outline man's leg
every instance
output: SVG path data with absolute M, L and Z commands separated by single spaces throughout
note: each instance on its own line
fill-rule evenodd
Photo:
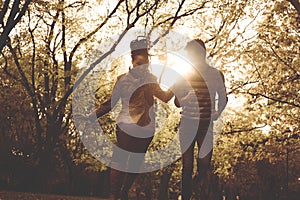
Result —
M 197 138 L 198 151 L 197 162 L 197 172 L 198 176 L 197 178 L 201 180 L 207 173 L 210 169 L 211 167 L 211 161 L 213 149 L 213 123 L 211 122 L 210 124 L 204 123 L 200 124 L 198 133 Z
M 194 148 L 195 142 L 193 142 L 187 150 L 187 151 L 183 153 L 182 158 L 182 196 L 182 200 L 190 200 L 192 193 L 192 175 L 193 171 L 194 155 Z
M 199 128 L 197 140 L 198 149 L 197 164 L 197 174 L 194 180 L 195 185 L 201 186 L 200 187 L 200 192 L 199 194 L 201 199 L 209 199 L 210 187 L 211 185 L 209 177 L 209 173 L 211 169 L 211 163 L 213 144 L 213 137 L 212 126 L 209 126 L 209 124 L 203 123 L 199 125 Z
M 182 199 L 185 200 L 190 200 L 192 193 L 193 189 L 192 188 L 192 179 L 194 160 L 194 153 L 195 141 L 197 133 L 197 127 L 194 127 L 198 125 L 198 121 L 194 121 L 189 119 L 183 118 L 182 118 L 180 122 L 179 133 L 179 137 L 180 145 L 182 156 L 182 181 L 181 185 Z

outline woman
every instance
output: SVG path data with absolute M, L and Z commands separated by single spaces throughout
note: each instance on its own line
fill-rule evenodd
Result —
M 122 107 L 117 119 L 117 128 L 116 132 L 117 138 L 117 146 L 129 153 L 120 155 L 119 151 L 114 150 L 111 163 L 111 169 L 110 173 L 111 179 L 111 199 L 116 199 L 120 198 L 123 200 L 128 199 L 128 192 L 131 186 L 138 174 L 139 169 L 143 162 L 144 157 L 137 159 L 132 157 L 131 153 L 146 153 L 155 131 L 155 115 L 153 107 L 154 103 L 154 96 L 167 103 L 172 98 L 173 94 L 170 90 L 166 91 L 161 90 L 156 77 L 148 70 L 149 62 L 148 45 L 146 39 L 138 40 L 138 39 L 131 42 L 130 46 L 131 48 L 132 68 L 126 73 L 119 76 L 113 90 L 111 97 L 96 110 L 96 116 L 99 117 L 109 112 L 116 104 L 121 99 Z M 136 171 L 137 173 L 126 173 L 123 171 Z M 130 170 L 115 170 L 118 169 L 129 169 Z

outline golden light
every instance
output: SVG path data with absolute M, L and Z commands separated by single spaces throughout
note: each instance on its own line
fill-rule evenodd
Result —
M 190 62 L 187 58 L 187 56 L 185 52 L 180 52 L 180 54 L 174 54 L 170 53 L 166 56 L 168 56 L 168 66 L 170 67 L 183 76 L 187 76 L 192 70 L 192 66 Z
M 157 76 L 159 82 L 162 88 L 166 90 L 172 86 L 179 78 L 183 78 L 187 76 L 188 74 L 192 72 L 192 66 L 189 62 L 186 57 L 186 53 L 185 55 L 184 52 L 176 52 L 174 53 L 167 53 L 166 57 L 163 61 L 157 57 L 153 57 L 151 61 L 151 72 L 156 76 Z
M 263 134 L 268 135 L 269 135 L 269 133 L 271 130 L 272 129 L 270 125 L 267 125 L 262 128 L 261 129 Z
M 187 59 L 186 56 L 185 52 L 176 52 L 174 53 L 167 53 L 166 55 L 162 56 L 154 56 L 156 55 L 151 56 L 151 63 L 149 67 L 150 71 L 156 76 L 159 83 L 162 89 L 165 90 L 169 89 L 179 78 L 183 78 L 189 75 L 192 71 L 192 66 Z M 128 70 L 129 66 L 131 66 L 131 56 L 129 55 L 124 55 L 125 67 L 125 71 Z

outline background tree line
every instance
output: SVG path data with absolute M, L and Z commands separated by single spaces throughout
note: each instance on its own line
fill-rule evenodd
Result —
M 224 125 L 216 143 L 213 157 L 214 174 L 209 177 L 213 185 L 212 190 L 219 195 L 233 196 L 238 195 L 243 199 L 281 199 L 299 196 L 300 186 L 299 134 L 300 94 L 299 1 L 278 0 L 274 1 L 243 1 L 239 0 L 227 1 L 158 0 L 154 1 L 140 0 L 99 1 L 95 0 L 16 1 L 5 0 L 0 3 L 1 41 L 0 73 L 1 97 L 0 182 L 1 188 L 5 188 L 32 191 L 77 194 L 104 195 L 107 190 L 107 168 L 88 153 L 81 142 L 72 120 L 71 103 L 76 76 L 83 60 L 96 60 L 100 63 L 113 52 L 126 33 L 135 27 L 146 27 L 150 30 L 157 27 L 177 31 L 188 30 L 187 34 L 191 37 L 200 37 L 206 41 L 210 62 L 225 73 L 227 90 L 230 100 L 222 121 Z M 165 199 L 167 194 L 173 200 L 179 193 L 181 164 L 178 162 L 158 171 L 141 175 L 133 191 L 132 196 Z M 101 79 L 95 78 L 97 85 L 91 86 L 83 80 L 84 76 L 95 73 L 96 65 L 86 65 L 81 82 L 89 87 L 97 87 L 97 103 L 103 102 L 110 93 L 117 76 L 124 71 L 124 60 L 118 59 L 104 70 L 97 70 Z M 162 104 L 171 115 L 150 148 L 155 149 L 167 144 L 175 133 L 179 115 L 176 109 Z M 114 141 L 114 120 L 109 114 L 98 120 L 103 127 Z M 98 44 L 107 42 L 115 32 L 121 35 L 106 53 L 97 48 Z M 158 117 L 164 118 L 165 113 L 159 113 Z M 96 150 L 103 154 L 105 148 Z M 91 135 L 89 139 L 94 140 L 96 136 Z

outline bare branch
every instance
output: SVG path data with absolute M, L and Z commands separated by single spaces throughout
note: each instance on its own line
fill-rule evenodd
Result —
M 8 9 L 9 4 L 10 0 L 5 0 L 2 10 L 0 12 L 0 22 L 3 28 L 5 27 L 3 20 L 4 20 L 4 17 Z
M 16 76 L 10 73 L 7 68 L 8 68 L 8 60 L 6 56 L 5 56 L 3 52 L 0 52 L 2 56 L 3 57 L 5 62 L 4 65 L 4 69 L 3 69 L 5 73 L 6 74 L 10 77 L 17 81 L 20 81 L 20 79 Z
M 134 27 L 134 24 L 130 24 L 132 25 L 127 26 L 123 32 L 122 32 L 117 40 L 112 46 L 109 51 L 108 51 L 98 58 L 95 62 L 90 65 L 88 69 L 84 71 L 74 84 L 65 94 L 60 100 L 54 112 L 54 116 L 58 116 L 57 115 L 59 111 L 64 105 L 66 101 L 73 92 L 79 85 L 90 72 L 101 62 L 113 52 L 114 52 L 116 47 L 128 31 L 133 27 Z
M 69 57 L 69 62 L 72 62 L 73 57 L 75 53 L 80 46 L 82 44 L 88 40 L 102 28 L 107 22 L 115 13 L 119 7 L 124 1 L 125 0 L 119 0 L 118 4 L 115 7 L 102 23 L 96 28 L 86 36 L 83 38 L 82 38 L 79 40 L 71 51 Z
M 227 134 L 225 135 L 238 133 L 245 132 L 250 132 L 254 130 L 260 129 L 266 126 L 267 125 L 262 125 L 264 126 L 253 127 L 249 128 L 245 128 L 233 130 L 227 132 L 221 133 L 223 134 Z
M 128 0 L 125 0 L 126 9 L 127 17 L 127 25 L 130 24 L 130 18 L 131 14 L 133 11 L 132 9 L 130 12 L 129 7 L 129 5 Z
M 37 110 L 37 100 L 36 100 L 34 88 L 32 88 L 27 77 L 26 76 L 25 72 L 23 71 L 19 61 L 19 59 L 15 50 L 12 46 L 9 38 L 9 41 L 7 45 L 13 57 L 14 62 L 21 77 L 21 82 L 24 87 L 31 98 L 33 103 Z M 43 102 L 40 98 L 40 102 L 41 110 L 43 111 L 45 110 L 45 106 Z M 39 97 L 39 95 L 36 96 Z
M 292 67 L 289 63 L 281 58 L 277 53 L 272 46 L 270 42 L 266 41 L 269 45 L 272 51 L 278 60 L 281 62 L 290 69 L 296 74 L 299 75 L 298 71 Z
M 36 88 L 35 85 L 35 62 L 36 52 L 35 39 L 33 34 L 34 30 L 35 29 L 31 29 L 30 25 L 31 19 L 30 11 L 28 11 L 28 16 L 29 20 L 28 25 L 28 30 L 30 34 L 31 39 L 33 47 L 32 48 L 31 66 L 31 82 L 33 90 L 33 94 L 35 95 Z M 37 27 L 37 24 L 36 25 Z
M 265 138 L 261 140 L 255 142 L 251 142 L 247 143 L 240 142 L 240 144 L 243 148 L 245 151 L 248 146 L 253 147 L 255 151 L 259 146 L 260 145 L 265 145 L 268 141 L 273 140 L 274 140 L 281 143 L 287 141 L 289 141 L 291 139 L 298 139 L 300 138 L 299 133 L 300 132 L 292 133 L 292 135 L 290 130 L 287 130 L 280 134 L 283 135 L 287 133 L 291 134 L 287 136 L 282 138 L 277 136 L 275 139 L 271 138 Z
M 262 86 L 264 90 L 264 93 L 267 94 L 267 88 L 266 90 L 267 86 L 266 88 L 265 83 L 257 66 L 254 60 L 251 56 L 247 54 L 247 55 L 250 59 L 253 64 L 253 65 L 255 68 L 255 72 L 257 73 L 260 80 Z
M 208 42 L 213 41 L 216 37 L 220 35 L 221 32 L 224 28 L 226 24 L 226 22 L 227 21 L 223 20 L 219 28 L 218 29 L 217 33 L 211 38 L 205 42 Z M 215 43 L 212 49 L 215 49 L 218 43 L 218 41 L 215 41 Z M 213 53 L 211 51 L 210 56 L 211 57 L 213 57 Z
M 250 81 L 244 82 L 244 83 L 232 88 L 231 87 L 229 92 L 227 92 L 227 95 L 232 94 L 237 91 L 237 90 L 242 88 L 247 85 L 256 83 L 260 82 L 257 80 L 255 81 Z
M 82 1 L 84 2 L 80 1 L 77 1 L 73 2 L 65 6 L 64 9 L 67 8 L 76 8 L 81 7 L 87 4 L 87 1 Z
M 21 10 L 21 12 L 19 8 L 20 0 L 15 0 L 9 16 L 7 22 L 3 28 L 4 29 L 0 36 L 0 52 L 7 43 L 8 38 L 9 34 L 11 31 L 20 20 L 21 18 L 25 13 L 29 5 L 32 0 L 26 0 Z M 6 4 L 8 2 L 5 2 L 3 13 L 1 13 L 1 17 L 5 17 L 4 16 L 7 11 Z M 3 18 L 0 18 L 1 22 L 2 24 L 3 22 Z M 6 12 L 4 12 L 5 10 L 6 8 Z
M 257 93 L 253 93 L 249 91 L 245 92 L 239 92 L 243 94 L 248 94 L 252 96 L 258 96 L 263 97 L 270 100 L 276 101 L 276 102 L 285 104 L 290 105 L 295 107 L 300 108 L 300 105 L 292 102 L 287 101 L 277 98 L 268 96 L 264 94 Z
M 19 60 L 17 56 L 16 52 L 11 45 L 10 40 L 8 44 L 9 49 L 13 56 L 13 59 L 20 75 L 21 75 L 21 78 L 22 82 L 28 93 L 31 97 L 35 95 L 34 94 L 32 88 L 31 88 L 27 78 L 19 62 Z
M 59 31 L 56 35 L 54 39 L 54 29 L 55 25 L 57 22 L 60 14 L 60 10 L 57 10 L 55 15 L 53 18 L 52 24 L 50 26 L 50 30 L 47 41 L 46 42 L 47 49 L 52 59 L 54 67 L 54 74 L 52 74 L 52 85 L 51 89 L 50 94 L 51 101 L 53 101 L 55 98 L 57 90 L 58 82 L 58 62 L 55 56 L 56 49 L 57 49 L 59 45 L 63 45 L 60 43 L 56 44 L 56 42 L 58 38 L 61 33 L 61 31 Z M 51 50 L 51 43 L 53 40 L 53 47 Z
M 204 3 L 200 6 L 194 9 L 188 11 L 180 15 L 179 14 L 179 13 L 181 10 L 185 1 L 186 0 L 182 0 L 179 4 L 179 5 L 175 13 L 175 15 L 167 19 L 162 22 L 161 22 L 157 24 L 162 24 L 167 22 L 170 21 L 172 21 L 171 22 L 167 30 L 160 36 L 155 40 L 152 42 L 152 46 L 153 46 L 162 38 L 169 34 L 170 29 L 173 27 L 177 20 L 181 19 L 182 18 L 190 15 L 194 13 L 198 10 L 203 8 L 207 2 L 202 2 Z M 154 29 L 150 30 L 149 35 L 153 31 L 153 30 Z
M 66 91 L 69 88 L 71 77 L 70 73 L 71 69 L 71 63 L 69 63 L 66 50 L 66 27 L 65 23 L 66 23 L 65 13 L 64 9 L 62 9 L 62 13 L 61 17 L 62 21 L 62 42 L 61 46 L 63 54 L 64 66 L 64 84 Z M 66 2 L 63 0 L 62 3 Z

